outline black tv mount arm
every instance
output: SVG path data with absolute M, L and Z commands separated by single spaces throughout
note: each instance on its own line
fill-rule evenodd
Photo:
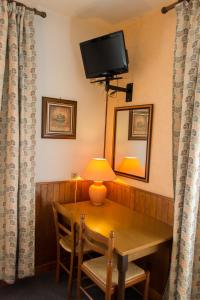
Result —
M 126 94 L 126 102 L 130 102 L 132 101 L 133 87 L 133 83 L 128 83 L 126 86 L 126 88 L 112 85 L 111 86 L 110 81 L 115 80 L 122 79 L 122 77 L 107 77 L 107 78 L 100 80 L 93 81 L 90 83 L 101 83 L 105 82 L 105 88 L 106 92 L 109 92 L 109 90 L 117 91 L 121 92 L 125 92 Z

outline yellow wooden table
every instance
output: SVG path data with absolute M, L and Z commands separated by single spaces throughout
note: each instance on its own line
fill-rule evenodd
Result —
M 80 202 L 78 203 L 62 204 L 68 212 L 72 213 L 73 216 L 76 223 L 79 224 L 81 214 L 85 214 L 86 223 L 91 229 L 96 231 L 105 236 L 107 236 L 112 229 L 115 233 L 116 238 L 115 245 L 115 250 L 118 256 L 118 269 L 119 273 L 118 284 L 118 300 L 125 300 L 125 275 L 127 270 L 128 262 L 129 262 L 156 252 L 162 247 L 171 242 L 173 233 L 172 227 L 145 215 L 131 210 L 110 200 L 106 200 L 105 204 L 99 207 L 91 205 L 89 201 Z

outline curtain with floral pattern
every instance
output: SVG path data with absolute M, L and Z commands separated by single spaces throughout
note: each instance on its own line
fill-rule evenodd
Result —
M 177 25 L 175 51 L 174 66 L 173 93 L 173 155 L 174 177 L 175 201 L 174 232 L 171 267 L 169 285 L 169 300 L 193 300 L 200 299 L 200 207 L 199 203 L 200 191 L 200 0 L 190 0 L 190 2 L 185 1 L 177 5 Z
M 9 3 L 5 0 L 1 0 L 0 3 L 0 279 L 8 283 L 14 283 L 16 279 L 30 276 L 34 274 L 35 205 L 34 200 L 34 178 L 35 156 L 35 113 L 36 108 L 35 85 L 36 75 L 35 66 L 34 17 L 34 13 L 15 3 Z

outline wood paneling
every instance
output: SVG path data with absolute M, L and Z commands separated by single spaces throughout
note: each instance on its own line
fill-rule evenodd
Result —
M 36 225 L 35 240 L 35 259 L 36 271 L 48 269 L 54 264 L 56 256 L 56 243 L 54 223 L 53 218 L 52 205 L 52 201 L 58 201 L 62 203 L 74 202 L 75 192 L 75 181 L 64 181 L 62 182 L 52 182 L 36 183 Z M 77 188 L 77 201 L 81 201 L 88 200 L 88 189 L 89 183 L 86 181 L 78 181 Z
M 113 182 L 106 183 L 108 191 L 108 198 L 118 203 L 128 207 L 133 210 L 143 213 L 167 224 L 173 225 L 173 199 L 160 195 L 139 189 L 125 184 L 121 184 Z

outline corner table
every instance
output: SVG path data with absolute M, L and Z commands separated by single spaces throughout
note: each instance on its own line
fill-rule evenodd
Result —
M 135 260 L 156 252 L 164 246 L 170 246 L 173 234 L 172 227 L 157 220 L 140 213 L 133 211 L 126 207 L 106 199 L 105 204 L 101 206 L 94 206 L 88 201 L 65 204 L 61 204 L 66 210 L 71 213 L 76 223 L 79 224 L 81 214 L 85 214 L 85 220 L 88 226 L 93 230 L 105 236 L 107 236 L 112 229 L 115 233 L 116 238 L 115 245 L 115 249 L 118 259 L 118 270 L 119 274 L 118 281 L 118 300 L 125 300 L 125 277 L 128 265 L 128 262 Z

